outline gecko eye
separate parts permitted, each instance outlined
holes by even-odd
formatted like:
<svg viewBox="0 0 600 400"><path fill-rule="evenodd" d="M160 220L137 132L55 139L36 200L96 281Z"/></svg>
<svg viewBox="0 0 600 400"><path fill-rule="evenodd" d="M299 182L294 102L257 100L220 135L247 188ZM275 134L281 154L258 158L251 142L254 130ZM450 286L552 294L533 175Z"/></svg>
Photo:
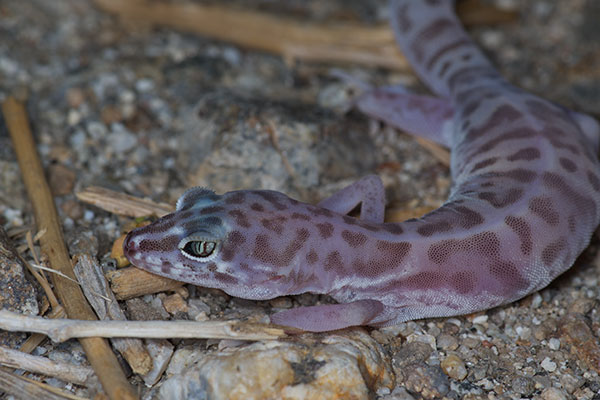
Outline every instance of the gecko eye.
<svg viewBox="0 0 600 400"><path fill-rule="evenodd" d="M216 255L219 242L195 237L187 237L180 242L179 246L178 246L184 256L197 261L205 262L213 259Z"/></svg>

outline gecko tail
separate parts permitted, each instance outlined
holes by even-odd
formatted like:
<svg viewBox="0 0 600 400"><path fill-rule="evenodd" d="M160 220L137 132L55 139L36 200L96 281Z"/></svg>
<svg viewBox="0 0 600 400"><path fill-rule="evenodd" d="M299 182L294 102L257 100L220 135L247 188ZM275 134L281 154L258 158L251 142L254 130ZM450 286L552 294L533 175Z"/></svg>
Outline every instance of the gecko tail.
<svg viewBox="0 0 600 400"><path fill-rule="evenodd" d="M434 93L443 98L452 98L453 94L461 90L462 86L478 84L483 80L496 79L501 79L499 74L481 50L477 47L463 27L455 13L453 0L422 1L412 0L391 0L390 5L391 23L397 43L419 77Z"/></svg>

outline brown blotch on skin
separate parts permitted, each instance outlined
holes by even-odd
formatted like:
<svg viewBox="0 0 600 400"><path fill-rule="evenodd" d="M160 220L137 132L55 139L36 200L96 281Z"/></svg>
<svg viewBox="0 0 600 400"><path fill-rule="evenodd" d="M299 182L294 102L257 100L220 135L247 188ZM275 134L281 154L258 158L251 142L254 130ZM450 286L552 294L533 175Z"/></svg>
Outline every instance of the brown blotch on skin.
<svg viewBox="0 0 600 400"><path fill-rule="evenodd" d="M523 277L518 268L512 262L496 261L489 266L489 272L507 289L506 292L510 293L514 293L517 291L522 290L528 287L529 283L527 279Z"/></svg>
<svg viewBox="0 0 600 400"><path fill-rule="evenodd" d="M464 295L465 294L472 292L475 286L476 280L473 271L461 271L454 274L450 277L450 282L457 292Z"/></svg>
<svg viewBox="0 0 600 400"><path fill-rule="evenodd" d="M360 220L357 218L351 217L347 215L343 215L343 217L342 217L345 223L349 225L358 225Z"/></svg>
<svg viewBox="0 0 600 400"><path fill-rule="evenodd" d="M312 249L307 253L306 258L308 264L314 264L319 260L318 253L313 249Z"/></svg>
<svg viewBox="0 0 600 400"><path fill-rule="evenodd" d="M364 221L359 219L357 225L360 226L360 227L372 232L376 232L380 230L380 224L372 223L373 222Z"/></svg>
<svg viewBox="0 0 600 400"><path fill-rule="evenodd" d="M337 271L344 272L343 263L340 253L337 251L333 251L332 253L328 254L326 258L324 263L324 267L325 271L329 271L333 270Z"/></svg>
<svg viewBox="0 0 600 400"><path fill-rule="evenodd" d="M287 209L288 207L280 202L280 198L278 194L276 192L268 191L255 191L254 193L259 196L266 200L268 202L276 209L281 211Z"/></svg>
<svg viewBox="0 0 600 400"><path fill-rule="evenodd" d="M494 164L498 161L498 157L492 157L487 159L486 159L476 163L471 169L470 172L471 174L481 169L485 168Z"/></svg>
<svg viewBox="0 0 600 400"><path fill-rule="evenodd" d="M310 234L306 228L296 229L296 236L292 239L281 253L278 253L277 250L272 249L270 245L268 236L263 234L256 235L255 242L255 246L252 254L257 260L279 267L287 266L303 246Z"/></svg>
<svg viewBox="0 0 600 400"><path fill-rule="evenodd" d="M520 182L525 183L529 183L533 181L537 177L537 173L535 171L522 168L517 168L512 170L495 173L497 177L503 177L511 179Z"/></svg>
<svg viewBox="0 0 600 400"><path fill-rule="evenodd" d="M398 11L396 20L398 21L399 28L402 33L407 33L410 29L411 31L413 24L413 20L408 17L408 13L409 5L407 4L403 4Z"/></svg>
<svg viewBox="0 0 600 400"><path fill-rule="evenodd" d="M315 224L318 230L321 237L321 238L326 239L332 236L334 230L334 226L330 223L326 222L322 223L319 223Z"/></svg>
<svg viewBox="0 0 600 400"><path fill-rule="evenodd" d="M507 157L507 160L512 162L517 161L530 161L541 158L541 154L539 149L533 147L524 148L519 150L513 154Z"/></svg>
<svg viewBox="0 0 600 400"><path fill-rule="evenodd" d="M255 202L250 205L250 207L251 209L258 212L264 212L265 210L264 206L259 203Z"/></svg>
<svg viewBox="0 0 600 400"><path fill-rule="evenodd" d="M234 285L238 283L238 278L235 277L231 275L222 273L220 272L214 272L213 275L214 279L215 279L220 282L230 285Z"/></svg>
<svg viewBox="0 0 600 400"><path fill-rule="evenodd" d="M498 74L492 67L488 66L477 65L473 66L466 66L455 71L448 79L448 88L452 91L456 90L456 86L462 83L470 83L475 79L498 78Z"/></svg>
<svg viewBox="0 0 600 400"><path fill-rule="evenodd" d="M454 206L454 205L450 208L459 214L457 221L460 226L465 229L469 229L473 227L481 224L485 222L485 218L479 213L467 207L463 206Z"/></svg>
<svg viewBox="0 0 600 400"><path fill-rule="evenodd" d="M229 211L228 214L235 220L236 224L244 228L248 228L251 226L248 220L246 215L243 211L238 209L234 209Z"/></svg>
<svg viewBox="0 0 600 400"><path fill-rule="evenodd" d="M329 218L333 216L334 214L332 211L325 208L320 207L311 205L307 205L307 211L313 215L317 217L321 216Z"/></svg>
<svg viewBox="0 0 600 400"><path fill-rule="evenodd" d="M439 68L438 76L439 78L443 78L446 73L452 65L452 63L450 60L446 60L442 65L440 69Z"/></svg>
<svg viewBox="0 0 600 400"><path fill-rule="evenodd" d="M224 202L227 204L240 204L244 203L245 199L245 193L240 191L236 191L238 192L233 192L228 194L223 197L225 197Z"/></svg>
<svg viewBox="0 0 600 400"><path fill-rule="evenodd" d="M224 261L230 261L233 259L236 252L240 245L241 245L247 240L241 232L234 230L229 233L226 240L223 244L221 251L221 259Z"/></svg>
<svg viewBox="0 0 600 400"><path fill-rule="evenodd" d="M439 48L429 59L426 64L425 68L430 71L436 63L439 60L446 54L453 51L458 48L464 46L468 46L472 45L471 40L463 38L445 45Z"/></svg>
<svg viewBox="0 0 600 400"><path fill-rule="evenodd" d="M513 188L503 192L499 193L493 192L480 192L477 197L482 200L486 201L496 208L502 208L515 203L521 199L523 195L523 189L517 188Z"/></svg>
<svg viewBox="0 0 600 400"><path fill-rule="evenodd" d="M160 235L167 231L176 225L180 223L181 220L179 212L178 214L173 213L166 216L153 223L150 225L136 229L136 232L141 232L149 234L158 234Z"/></svg>
<svg viewBox="0 0 600 400"><path fill-rule="evenodd" d="M491 258L498 257L500 252L500 242L496 234L490 231L486 231L474 235L461 240L451 239L440 241L432 244L429 248L427 253L429 260L439 265L446 263L455 255L458 253L476 254L482 258Z"/></svg>
<svg viewBox="0 0 600 400"><path fill-rule="evenodd" d="M217 271L217 264L213 262L209 262L206 266L206 267L208 271L213 272Z"/></svg>
<svg viewBox="0 0 600 400"><path fill-rule="evenodd" d="M292 260L295 256L298 251L303 247L306 241L310 236L310 232L305 228L301 228L296 230L296 236L286 247L281 255L281 260L280 265L288 265Z"/></svg>
<svg viewBox="0 0 600 400"><path fill-rule="evenodd" d="M270 218L265 218L261 219L261 223L265 228L274 232L278 234L282 234L284 230L284 224L287 219L287 218L283 216L279 216L268 219Z"/></svg>
<svg viewBox="0 0 600 400"><path fill-rule="evenodd" d="M309 221L312 219L309 215L295 212L291 215L290 219L295 219Z"/></svg>
<svg viewBox="0 0 600 400"><path fill-rule="evenodd" d="M481 153L490 151L501 143L506 141L519 140L533 137L539 134L534 129L528 128L515 128L504 133L490 140L483 144L476 150L475 154L479 154Z"/></svg>
<svg viewBox="0 0 600 400"><path fill-rule="evenodd" d="M437 221L439 222L426 223L417 228L417 233L422 236L429 237L437 233L446 232L452 229L451 224L447 221Z"/></svg>
<svg viewBox="0 0 600 400"><path fill-rule="evenodd" d="M376 241L376 249L382 252L388 254L384 255L386 260L390 260L390 255L397 266L398 266L409 253L412 246L410 242L393 242L381 240Z"/></svg>
<svg viewBox="0 0 600 400"><path fill-rule="evenodd" d="M416 34L410 47L411 51L413 52L418 63L422 63L424 58L423 49L423 43L429 43L436 37L448 30L456 30L456 23L450 19L442 17L434 20L420 31Z"/></svg>
<svg viewBox="0 0 600 400"><path fill-rule="evenodd" d="M559 160L560 164L566 171L571 173L577 171L577 166L574 162L569 159L564 157L560 157Z"/></svg>
<svg viewBox="0 0 600 400"><path fill-rule="evenodd" d="M406 278L401 286L408 288L423 289L434 289L442 287L447 283L447 280L445 274L440 272L424 271L425 272L420 272Z"/></svg>
<svg viewBox="0 0 600 400"><path fill-rule="evenodd" d="M206 207L198 211L199 216L200 215L203 215L217 213L224 211L224 207L220 206L208 206L210 207Z"/></svg>
<svg viewBox="0 0 600 400"><path fill-rule="evenodd" d="M559 119L564 120L564 112L557 107L541 99L530 99L525 102L529 113L533 115L540 120L545 121L552 119Z"/></svg>
<svg viewBox="0 0 600 400"><path fill-rule="evenodd" d="M548 224L554 226L558 224L560 220L560 216L558 212L554 209L553 203L551 199L547 197L534 197L529 202L529 210L534 214L538 216Z"/></svg>
<svg viewBox="0 0 600 400"><path fill-rule="evenodd" d="M165 253L177 249L179 243L181 239L178 235L171 235L155 240L142 240L139 245L139 251L143 252L150 251L148 252L154 251L163 252Z"/></svg>
<svg viewBox="0 0 600 400"><path fill-rule="evenodd" d="M568 218L568 224L569 232L571 233L575 233L576 231L577 225L577 221L575 216L574 215L570 215Z"/></svg>
<svg viewBox="0 0 600 400"><path fill-rule="evenodd" d="M270 247L269 240L268 236L263 234L258 234L255 238L255 246L253 252L253 257L260 261L274 265L279 266L283 266L279 262L279 258L277 253Z"/></svg>
<svg viewBox="0 0 600 400"><path fill-rule="evenodd" d="M446 263L459 247L459 241L454 239L448 239L450 240L445 240L431 244L427 252L429 260L437 264L442 264Z"/></svg>
<svg viewBox="0 0 600 400"><path fill-rule="evenodd" d="M515 233L518 236L521 243L520 247L521 251L524 255L529 255L531 252L533 247L531 227L525 219L521 217L506 216L504 221L506 225L510 227Z"/></svg>
<svg viewBox="0 0 600 400"><path fill-rule="evenodd" d="M365 244L367 240L367 236L359 232L356 233L348 230L343 230L341 233L341 238L342 236L343 240L347 242L350 247L355 248L359 247Z"/></svg>
<svg viewBox="0 0 600 400"><path fill-rule="evenodd" d="M545 172L542 176L542 181L546 187L557 191L578 207L582 213L589 213L594 220L596 217L596 204L593 198L580 194L567 184L565 180L562 176L552 172Z"/></svg>
<svg viewBox="0 0 600 400"><path fill-rule="evenodd" d="M204 218L201 220L204 225L218 226L222 225L222 221L221 218L215 216L212 216Z"/></svg>
<svg viewBox="0 0 600 400"><path fill-rule="evenodd" d="M403 233L404 231L400 223L384 223L380 225L381 229L393 234L397 234L398 235Z"/></svg>
<svg viewBox="0 0 600 400"><path fill-rule="evenodd" d="M563 238L561 238L556 241L551 243L545 247L542 251L541 257L544 264L550 267L555 261L563 250L567 248L567 241Z"/></svg>
<svg viewBox="0 0 600 400"><path fill-rule="evenodd" d="M500 241L496 233L492 231L486 231L474 235L470 237L463 240L464 251L466 251L473 247L475 251L484 256L489 257L500 257Z"/></svg>
<svg viewBox="0 0 600 400"><path fill-rule="evenodd" d="M254 270L250 268L249 264L243 262L239 264L240 271L241 271L247 274L249 273L253 273L254 271Z"/></svg>
<svg viewBox="0 0 600 400"><path fill-rule="evenodd" d="M481 126L472 128L466 135L466 140L473 140L489 132L496 127L501 126L514 121L522 117L523 115L521 111L508 104L503 104L495 110Z"/></svg>
<svg viewBox="0 0 600 400"><path fill-rule="evenodd" d="M577 146L574 145L569 143L565 143L565 142L558 139L549 139L550 143L555 147L559 149L562 149L567 150L572 153L572 154L577 156L581 154Z"/></svg>
<svg viewBox="0 0 600 400"><path fill-rule="evenodd" d="M587 177L589 182L594 190L598 192L599 190L600 192L600 180L597 176L597 175L593 173L594 172L588 170L587 173Z"/></svg>
<svg viewBox="0 0 600 400"><path fill-rule="evenodd" d="M173 271L173 266L171 262L167 261L163 261L160 267L161 272L168 275L172 273Z"/></svg>

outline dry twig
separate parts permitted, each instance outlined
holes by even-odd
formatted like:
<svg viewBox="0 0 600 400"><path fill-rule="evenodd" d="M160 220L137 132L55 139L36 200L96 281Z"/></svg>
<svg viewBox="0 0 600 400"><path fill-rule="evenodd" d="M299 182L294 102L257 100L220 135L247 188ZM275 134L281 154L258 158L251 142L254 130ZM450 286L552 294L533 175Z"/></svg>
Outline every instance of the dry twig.
<svg viewBox="0 0 600 400"><path fill-rule="evenodd" d="M173 207L167 204L159 203L114 191L100 187L92 186L80 192L76 193L77 198L81 201L95 206L104 210L115 214L137 218L150 215L162 216L174 211Z"/></svg>
<svg viewBox="0 0 600 400"><path fill-rule="evenodd" d="M29 198L32 202L38 231L46 230L45 234L40 238L41 249L48 259L51 266L70 278L74 279L70 258L65 245L56 209L31 132L24 105L10 96L2 105L3 116L10 134ZM137 395L127 380L114 354L106 341L99 338L88 338L80 340L85 352L105 391L111 399L136 399ZM77 284L52 273L52 280L58 297L70 318L92 320L96 318L94 313L90 307Z"/></svg>
<svg viewBox="0 0 600 400"><path fill-rule="evenodd" d="M35 356L19 351L6 348L0 346L0 364L9 367L17 369L22 369L27 371L57 378L62 380L80 385L84 385L88 379L93 375L93 370L85 366L78 365L62 362L56 362L44 357Z"/></svg>
<svg viewBox="0 0 600 400"><path fill-rule="evenodd" d="M28 316L0 309L0 328L9 331L23 331L43 333L47 335L54 341L61 342L73 338L104 337L174 338L200 338L250 340L273 340L287 337L282 329L273 327L269 325L234 321L96 321L65 319L47 319L40 317Z"/></svg>
<svg viewBox="0 0 600 400"><path fill-rule="evenodd" d="M4 370L0 368L0 391L4 393L13 395L16 398L26 400L34 399L55 400L87 400L85 399L65 392L57 388L19 376Z"/></svg>

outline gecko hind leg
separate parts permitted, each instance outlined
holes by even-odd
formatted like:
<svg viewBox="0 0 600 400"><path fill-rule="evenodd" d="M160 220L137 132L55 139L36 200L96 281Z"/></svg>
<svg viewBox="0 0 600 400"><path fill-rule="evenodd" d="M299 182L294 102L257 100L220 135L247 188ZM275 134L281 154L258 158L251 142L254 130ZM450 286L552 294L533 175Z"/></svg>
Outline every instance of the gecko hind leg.
<svg viewBox="0 0 600 400"><path fill-rule="evenodd" d="M453 128L453 108L448 100L440 98L410 93L400 86L391 86L371 90L363 94L355 100L356 107L364 113L376 119L382 120L393 126L406 131L413 135L429 139L446 147L450 147Z"/></svg>
<svg viewBox="0 0 600 400"><path fill-rule="evenodd" d="M382 312L384 308L383 304L376 300L365 299L348 303L311 306L295 308L279 312L271 316L271 322L275 324L293 327L307 331L314 332L321 332L341 329L352 326L366 325Z"/></svg>
<svg viewBox="0 0 600 400"><path fill-rule="evenodd" d="M342 214L346 214L353 210L357 205L361 204L360 217L361 220L377 223L381 223L384 221L385 205L385 191L381 179L376 175L368 175L338 191L329 197L318 203L318 206Z"/></svg>

